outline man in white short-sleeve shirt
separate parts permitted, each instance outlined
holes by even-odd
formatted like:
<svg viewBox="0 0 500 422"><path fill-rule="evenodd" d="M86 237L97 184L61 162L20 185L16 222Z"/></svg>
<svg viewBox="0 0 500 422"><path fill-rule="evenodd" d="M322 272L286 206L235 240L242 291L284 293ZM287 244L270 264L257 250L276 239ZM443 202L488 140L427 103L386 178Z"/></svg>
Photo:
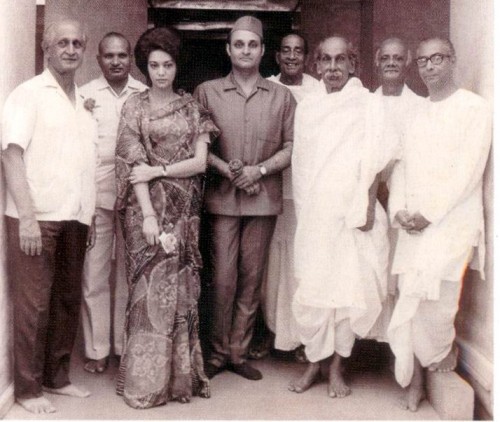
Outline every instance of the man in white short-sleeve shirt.
<svg viewBox="0 0 500 422"><path fill-rule="evenodd" d="M81 92L87 102L92 105L92 114L98 125L98 148L99 161L96 172L97 190L95 225L96 235L95 246L86 253L83 276L82 323L87 362L84 367L90 373L103 373L107 367L111 348L111 320L113 320L113 342L115 355L121 355L125 313L128 291L126 280L123 238L119 230L115 229L115 215L113 211L116 197L115 178L115 152L117 132L120 118L121 109L126 100L134 93L144 91L147 87L129 74L132 60L130 43L121 33L111 32L105 35L99 43L97 60L102 71L102 75L83 86ZM115 280L110 279L112 272L113 242L116 238L115 257ZM114 296L110 293L114 285ZM112 295L115 300L111 307ZM113 318L110 317L113 308Z"/></svg>
<svg viewBox="0 0 500 422"><path fill-rule="evenodd" d="M81 66L86 44L86 37L80 23L69 19L48 25L44 33L42 47L48 59L48 68L41 74L23 83L12 92L5 103L2 126L2 148L7 190L6 221L10 284L12 288L14 331L14 368L15 396L18 403L33 414L55 412L54 406L43 396L42 389L49 392L77 397L87 397L89 392L70 383L69 376L70 358L78 326L81 295L81 277L89 229L95 209L95 144L97 136L95 123L89 111L84 108L83 100L74 82L75 71Z"/></svg>

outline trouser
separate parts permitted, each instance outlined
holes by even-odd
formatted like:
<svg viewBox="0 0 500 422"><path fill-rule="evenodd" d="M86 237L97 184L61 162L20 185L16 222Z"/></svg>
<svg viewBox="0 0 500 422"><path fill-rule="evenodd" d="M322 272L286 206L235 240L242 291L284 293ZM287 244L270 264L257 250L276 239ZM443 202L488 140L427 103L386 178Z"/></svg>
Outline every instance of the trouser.
<svg viewBox="0 0 500 422"><path fill-rule="evenodd" d="M260 292L264 269L267 261L270 241L272 237L276 221L276 216L238 217L215 215L210 215L211 235L211 252L214 296L214 309L210 336L211 350L210 362L215 365L220 366L229 361L235 364L240 364L245 361L255 322L256 311L259 304Z"/></svg>
<svg viewBox="0 0 500 422"><path fill-rule="evenodd" d="M88 227L76 221L39 221L42 239L42 253L38 256L28 256L20 249L19 230L19 219L6 217L8 256L8 270L13 300L15 397L20 398L38 397L42 395L42 385L52 388L62 388L70 383L69 378L70 357L73 347L78 326L81 297L81 278L85 252Z"/></svg>
<svg viewBox="0 0 500 422"><path fill-rule="evenodd" d="M116 230L114 211L101 208L96 208L95 226L96 234L95 245L86 254L83 272L83 288L82 321L86 357L95 360L107 357L111 350L111 325L113 325L114 350L115 354L121 354L126 303L128 295L126 277L124 267L124 244L121 230ZM111 280L112 268L113 242L116 234L116 249L115 280ZM113 286L114 288L114 301L111 300ZM113 310L113 321L111 321L111 314Z"/></svg>

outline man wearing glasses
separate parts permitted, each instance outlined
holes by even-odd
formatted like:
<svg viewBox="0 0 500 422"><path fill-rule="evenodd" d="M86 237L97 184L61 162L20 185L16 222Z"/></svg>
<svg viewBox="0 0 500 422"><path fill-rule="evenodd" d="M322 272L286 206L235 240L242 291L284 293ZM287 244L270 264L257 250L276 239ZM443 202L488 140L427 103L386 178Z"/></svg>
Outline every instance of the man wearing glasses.
<svg viewBox="0 0 500 422"><path fill-rule="evenodd" d="M399 276L399 296L388 331L389 342L396 357L395 379L404 387L410 386L403 406L415 412L425 395L423 370L443 372L453 371L457 364L458 350L454 343L455 335L454 321L458 309L463 276L467 266L480 271L483 279L485 250L482 188L484 171L491 143L491 114L485 99L456 86L453 74L456 63L454 47L448 39L433 38L423 41L418 48L416 61L421 78L429 90L429 98L415 112L406 126L402 160L396 164L392 178L389 205L391 222L400 229L392 271Z"/></svg>
<svg viewBox="0 0 500 422"><path fill-rule="evenodd" d="M328 365L328 396L343 398L351 392L343 377L342 360L350 355L356 337L372 337L372 329L381 311L386 294L388 257L387 218L380 204L376 204L377 174L387 165L379 160L380 142L383 126L383 108L380 97L370 94L355 75L356 55L350 43L342 37L329 37L320 43L315 54L318 72L321 76L323 89L307 97L298 104L295 123L294 149L292 155L292 184L297 217L297 227L294 246L295 274L298 284L292 307L300 340L305 346L305 353L310 363L301 377L290 384L289 390L299 393L306 391L320 376L321 365Z"/></svg>

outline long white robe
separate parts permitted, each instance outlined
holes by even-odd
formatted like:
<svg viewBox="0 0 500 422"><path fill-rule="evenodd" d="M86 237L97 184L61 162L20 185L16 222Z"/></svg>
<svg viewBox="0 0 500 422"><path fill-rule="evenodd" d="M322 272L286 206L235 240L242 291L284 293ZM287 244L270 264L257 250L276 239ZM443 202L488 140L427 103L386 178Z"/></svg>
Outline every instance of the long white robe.
<svg viewBox="0 0 500 422"><path fill-rule="evenodd" d="M295 118L294 150L292 156L292 183L298 221L295 239L295 275L298 281L293 307L301 341L306 347L306 356L314 362L332 355L336 350L335 328L344 316L349 319L351 331L362 337L367 336L379 314L387 291L388 244L387 235L387 218L381 206L377 203L375 223L372 230L364 233L356 228L365 225L368 203L368 191L376 175L387 163L380 145L383 128L383 108L380 98L368 92L357 78L351 78L339 93L318 92L307 97L298 105Z"/></svg>
<svg viewBox="0 0 500 422"><path fill-rule="evenodd" d="M414 338L412 324L422 303L426 301L443 301L443 306L451 306L450 312L456 312L457 304L445 305L445 299L440 292L443 281L460 283L468 263L474 258L470 268L479 270L484 279L484 225L482 191L483 175L491 143L491 113L485 100L469 91L460 89L443 101L435 102L428 100L418 108L406 127L402 160L396 164L391 180L389 207L392 222L398 210L406 209L411 214L419 211L431 224L419 235L410 235L401 229L391 273L399 275L399 298L388 331L389 342L396 357L396 378L402 386L409 385L413 371L413 354L417 356L424 367L441 360L451 351L454 334L453 324L446 323L453 335L443 336L422 346L423 338ZM440 323L439 315L434 315L427 322L429 331L435 330Z"/></svg>
<svg viewBox="0 0 500 422"><path fill-rule="evenodd" d="M275 229L269 250L269 257L266 271L263 282L261 303L266 324L275 335L274 348L287 351L292 350L299 346L300 342L292 313L292 299L297 287L293 269L293 244L296 227L296 218L291 185L291 167L283 170L283 213L278 216ZM293 86L285 85L280 82L280 74L267 78L271 81L287 87L292 93L298 103L309 94L319 89L320 85L319 81L310 75L304 74L302 84Z"/></svg>
<svg viewBox="0 0 500 422"><path fill-rule="evenodd" d="M403 134L406 120L411 119L417 107L425 101L425 98L420 96L415 93L405 84L399 96L384 96L381 86L374 93L381 98L384 108L384 132L382 138L384 152L389 163L381 174L381 181L388 183L392 174L393 169L396 162L401 159L403 148ZM387 331L395 304L395 297L397 289L397 275L388 274L388 295L376 325L372 330L378 337L387 340ZM389 226L388 232L389 244L389 272L392 267L398 235L398 229Z"/></svg>

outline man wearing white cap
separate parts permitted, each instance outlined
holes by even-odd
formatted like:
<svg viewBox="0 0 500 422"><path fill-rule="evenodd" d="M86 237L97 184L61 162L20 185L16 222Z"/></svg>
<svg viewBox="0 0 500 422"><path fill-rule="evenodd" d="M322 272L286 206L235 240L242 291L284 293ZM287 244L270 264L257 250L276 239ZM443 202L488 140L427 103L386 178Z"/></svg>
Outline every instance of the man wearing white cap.
<svg viewBox="0 0 500 422"><path fill-rule="evenodd" d="M282 171L290 165L293 135L293 119L296 103L290 91L284 87L266 80L259 74L259 67L264 51L262 23L254 17L244 16L236 21L227 41L226 49L232 64L232 71L226 77L201 84L195 91L194 95L210 112L221 133L212 145L208 160L211 171L207 184L205 202L211 227L211 252L214 308L210 338L211 354L205 369L208 376L212 377L227 368L248 379L257 380L262 378L261 373L246 362L249 343L251 339L260 295L260 288L267 259L269 246L276 222L276 216L282 212Z"/></svg>

